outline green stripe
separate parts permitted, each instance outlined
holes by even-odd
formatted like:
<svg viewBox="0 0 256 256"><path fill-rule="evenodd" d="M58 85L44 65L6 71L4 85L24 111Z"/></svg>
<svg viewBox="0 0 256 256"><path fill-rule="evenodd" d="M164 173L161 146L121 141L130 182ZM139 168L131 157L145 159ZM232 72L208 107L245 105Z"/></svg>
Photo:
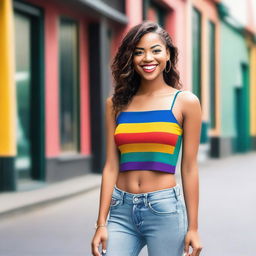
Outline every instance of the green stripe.
<svg viewBox="0 0 256 256"><path fill-rule="evenodd" d="M175 149L173 154L169 153L155 152L133 152L125 153L121 154L121 158L120 161L121 163L132 162L138 162L151 161L160 162L172 165L176 165L177 160L179 155L179 151L182 140L182 136L179 136L177 141Z"/></svg>
<svg viewBox="0 0 256 256"><path fill-rule="evenodd" d="M129 153L125 153L121 154L121 163L132 162L138 162L151 161L160 162L173 165L173 163L175 160L172 154L159 152L131 152Z"/></svg>

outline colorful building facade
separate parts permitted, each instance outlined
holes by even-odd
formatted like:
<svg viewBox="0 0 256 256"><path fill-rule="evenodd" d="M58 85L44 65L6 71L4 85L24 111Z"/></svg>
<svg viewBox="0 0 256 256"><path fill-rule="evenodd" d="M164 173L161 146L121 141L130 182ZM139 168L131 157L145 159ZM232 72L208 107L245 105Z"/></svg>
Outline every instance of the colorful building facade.
<svg viewBox="0 0 256 256"><path fill-rule="evenodd" d="M1 21L0 25L4 32L4 39L0 48L5 58L0 60L4 79L1 83L0 92L4 99L1 106L5 111L1 111L1 123L4 124L0 134L1 145L0 152L0 190L21 190L24 183L30 183L53 182L63 180L91 172L100 172L104 161L105 151L104 125L105 101L110 89L110 76L107 68L111 58L111 51L116 43L116 39L128 23L128 19L125 13L125 1L107 1L83 3L79 1L47 1L37 0L15 1L7 0L0 3Z"/></svg>
<svg viewBox="0 0 256 256"><path fill-rule="evenodd" d="M0 42L0 76L0 157L0 191L8 191L22 190L24 185L39 186L94 172L101 173L105 159L105 99L114 92L110 68L111 61L123 36L129 28L145 20L156 21L168 31L179 50L178 68L183 90L190 90L199 97L202 106L203 116L199 153L204 159L210 157L222 157L238 152L245 152L256 149L256 101L256 25L250 12L252 8L248 8L248 25L237 28L230 20L231 15L222 0L180 0L176 1L166 0L103 0L99 1L59 0L46 1L40 0L0 0L0 28L2 35ZM246 0L249 7L251 0Z"/></svg>
<svg viewBox="0 0 256 256"><path fill-rule="evenodd" d="M216 7L216 1L191 0L187 2L188 14L188 26L187 30L189 40L188 41L189 56L188 60L189 66L189 79L190 90L200 99L202 110L202 126L201 133L200 148L202 159L206 159L212 156L216 149L215 148L214 138L219 136L221 127L220 118L220 107L219 103L220 93L220 68L219 64L220 52L220 45L219 41L220 29L220 24Z"/></svg>
<svg viewBox="0 0 256 256"><path fill-rule="evenodd" d="M215 155L220 156L230 155L236 153L244 153L255 149L255 118L254 102L255 96L255 61L253 63L255 43L255 24L249 21L253 9L249 8L250 0L244 2L247 9L247 19L244 24L237 18L233 16L227 4L221 2L217 5L221 23L220 35L221 39L220 42L221 48L220 52L221 60L220 58L221 71L220 78L221 98L220 102L221 108L221 138L217 142L218 146Z"/></svg>
<svg viewBox="0 0 256 256"><path fill-rule="evenodd" d="M188 59L192 61L189 77L192 79L190 83L192 86L191 91L195 93L201 101L203 114L203 123L201 137L201 151L205 151L207 157L225 157L239 152L247 152L255 149L255 100L255 61L254 49L255 47L255 30L256 24L252 17L254 12L251 4L251 0L244 1L246 23L241 25L229 10L232 1L211 0L213 1L192 0L188 1L190 17L188 22L189 26L188 30L190 34L189 47L191 54Z"/></svg>

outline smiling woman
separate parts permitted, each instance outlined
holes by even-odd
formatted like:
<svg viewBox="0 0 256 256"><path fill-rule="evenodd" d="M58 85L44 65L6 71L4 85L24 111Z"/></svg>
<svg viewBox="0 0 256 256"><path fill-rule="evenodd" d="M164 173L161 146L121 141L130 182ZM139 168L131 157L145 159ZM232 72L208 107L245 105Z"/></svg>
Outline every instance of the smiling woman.
<svg viewBox="0 0 256 256"><path fill-rule="evenodd" d="M172 88L180 89L181 87L179 77L179 73L176 67L178 56L178 49L174 45L168 33L159 26L153 27L146 25L154 23L144 22L144 26L137 25L130 30L124 38L114 59L111 67L113 76L116 82L115 89L115 93L112 97L114 114L117 115L120 110L127 106L135 94L144 93L144 89L145 85L143 85L145 80L155 80L155 83L164 84ZM154 79L158 76L158 80ZM149 86L153 89L153 86Z"/></svg>
<svg viewBox="0 0 256 256"><path fill-rule="evenodd" d="M166 62L170 59L170 52L168 48L167 49L157 33L146 33L142 38L139 43L135 48L133 62L134 68L139 75L141 76L142 80L146 79L153 79L163 72L166 66ZM145 73L151 73L151 76L145 76ZM152 43L157 42L157 45ZM141 47L142 44L145 48Z"/></svg>
<svg viewBox="0 0 256 256"><path fill-rule="evenodd" d="M198 169L196 165L197 152L200 139L201 117L200 101L193 93L180 90L179 74L176 69L177 59L177 49L173 44L169 34L156 23L146 21L132 28L123 39L111 66L115 84L114 94L106 100L106 115L107 149L106 163L103 172L99 214L96 226L96 231L91 244L93 256L100 256L98 248L101 242L104 255L111 256L137 256L146 244L149 256L162 255L182 256L184 250L188 253L189 244L193 247L193 255L199 256L201 249L197 227L198 193ZM181 170L186 204L183 199L180 184L176 183L175 174L181 145L182 143L182 166ZM110 216L107 221L108 211Z"/></svg>

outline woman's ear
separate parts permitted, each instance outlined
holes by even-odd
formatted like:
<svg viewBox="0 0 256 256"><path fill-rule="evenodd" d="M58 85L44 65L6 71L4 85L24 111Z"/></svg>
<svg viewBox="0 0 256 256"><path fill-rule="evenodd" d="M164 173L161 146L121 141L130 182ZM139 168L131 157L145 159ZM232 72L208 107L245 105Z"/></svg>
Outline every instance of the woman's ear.
<svg viewBox="0 0 256 256"><path fill-rule="evenodd" d="M166 48L167 56L167 62L170 58L170 51L168 47Z"/></svg>

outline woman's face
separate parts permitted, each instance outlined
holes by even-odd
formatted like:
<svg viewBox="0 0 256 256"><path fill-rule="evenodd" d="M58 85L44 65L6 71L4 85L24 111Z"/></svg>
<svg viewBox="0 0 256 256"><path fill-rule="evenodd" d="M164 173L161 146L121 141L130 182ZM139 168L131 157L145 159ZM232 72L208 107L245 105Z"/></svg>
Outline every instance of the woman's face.
<svg viewBox="0 0 256 256"><path fill-rule="evenodd" d="M154 80L161 75L163 75L163 72L166 66L166 63L169 59L170 55L168 50L158 34L151 32L144 35L136 46L133 57L133 62L134 68L139 75L140 75L142 79L149 80Z"/></svg>

